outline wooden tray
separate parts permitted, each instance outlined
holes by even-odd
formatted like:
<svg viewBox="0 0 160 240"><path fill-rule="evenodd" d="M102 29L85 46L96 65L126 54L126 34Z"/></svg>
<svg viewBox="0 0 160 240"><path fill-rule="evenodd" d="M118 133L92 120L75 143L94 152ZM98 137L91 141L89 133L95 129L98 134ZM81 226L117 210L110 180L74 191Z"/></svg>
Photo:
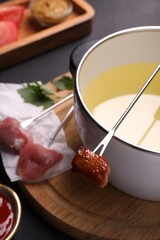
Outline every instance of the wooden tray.
<svg viewBox="0 0 160 240"><path fill-rule="evenodd" d="M50 223L56 227L61 231L79 240L87 239L98 240L107 240L111 239L122 240L152 240L159 239L160 235L160 202L156 202L141 200L130 196L119 191L109 184L105 189L100 189L88 181L72 171L68 171L47 181L36 184L30 184L20 183L21 188L28 199L41 215ZM66 138L69 145L71 147L76 151L81 143L78 134L74 118L73 116L66 125L64 129L66 134ZM72 105L72 100L71 100L56 109L57 114L61 118L64 116L67 110Z"/></svg>
<svg viewBox="0 0 160 240"><path fill-rule="evenodd" d="M48 28L44 28L39 25L32 17L29 8L29 0L12 0L5 3L0 4L0 6L9 6L19 4L17 5L22 5L25 7L25 11L24 18L19 30L19 38L16 42L12 43L0 48L0 69L2 69L23 61L44 52L77 39L86 35L90 33L92 29L92 21L95 12L92 6L89 5L86 1L82 0L73 0L73 12L62 22L58 24Z"/></svg>

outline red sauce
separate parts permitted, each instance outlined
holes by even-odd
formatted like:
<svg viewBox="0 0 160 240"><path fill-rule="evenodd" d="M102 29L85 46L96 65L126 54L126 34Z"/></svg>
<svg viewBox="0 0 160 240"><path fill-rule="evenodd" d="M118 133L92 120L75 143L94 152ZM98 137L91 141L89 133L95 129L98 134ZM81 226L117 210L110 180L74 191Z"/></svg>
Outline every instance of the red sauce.
<svg viewBox="0 0 160 240"><path fill-rule="evenodd" d="M14 214L13 213L12 207L6 196L4 194L0 193L0 240L4 240L7 237L11 230L12 229L13 221Z"/></svg>

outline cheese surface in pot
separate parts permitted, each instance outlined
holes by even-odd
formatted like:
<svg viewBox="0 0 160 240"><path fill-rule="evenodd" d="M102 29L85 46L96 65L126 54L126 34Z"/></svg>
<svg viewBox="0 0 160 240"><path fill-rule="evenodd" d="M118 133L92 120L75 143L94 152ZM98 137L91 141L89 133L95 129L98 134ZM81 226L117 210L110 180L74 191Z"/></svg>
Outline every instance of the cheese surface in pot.
<svg viewBox="0 0 160 240"><path fill-rule="evenodd" d="M158 64L156 63L133 63L115 67L103 73L95 79L91 81L84 91L83 98L88 109L96 120L99 123L108 130L112 128L136 95L154 71ZM160 78L160 73L158 73L134 106L130 111L117 130L115 136L119 137L124 140L131 143L151 150L160 151Z"/></svg>

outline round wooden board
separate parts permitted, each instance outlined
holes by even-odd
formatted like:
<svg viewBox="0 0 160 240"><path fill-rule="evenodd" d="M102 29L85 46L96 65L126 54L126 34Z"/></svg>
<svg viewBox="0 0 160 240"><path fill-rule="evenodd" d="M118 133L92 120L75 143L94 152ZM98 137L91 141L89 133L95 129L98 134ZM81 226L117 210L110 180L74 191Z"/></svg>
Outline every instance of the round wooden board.
<svg viewBox="0 0 160 240"><path fill-rule="evenodd" d="M85 239L102 240L116 239L117 240L152 240L159 239L160 235L160 202L154 202L142 200L132 197L116 189L109 184L105 189L100 189L87 180L78 175L70 170L62 174L47 181L40 183L33 184L19 183L28 198L37 210L44 218L61 231L77 239L81 240ZM80 145L80 141L73 115L64 128L68 144L76 151ZM73 102L71 100L56 109L58 115L61 119Z"/></svg>

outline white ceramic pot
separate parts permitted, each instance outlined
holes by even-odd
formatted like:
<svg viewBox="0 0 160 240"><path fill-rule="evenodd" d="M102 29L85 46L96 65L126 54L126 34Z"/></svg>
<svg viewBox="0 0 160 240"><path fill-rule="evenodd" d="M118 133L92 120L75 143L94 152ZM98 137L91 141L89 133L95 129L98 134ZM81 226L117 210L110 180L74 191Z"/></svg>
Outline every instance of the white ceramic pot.
<svg viewBox="0 0 160 240"><path fill-rule="evenodd" d="M150 27L141 27L123 30L110 35L96 42L85 54L78 65L75 76L75 97L74 101L75 111L75 118L77 123L78 129L83 145L92 151L108 132L109 130L100 125L88 109L83 98L83 93L87 85L97 76L108 69L112 68L112 67L135 62L153 62L160 63L160 27L148 26ZM119 137L115 135L106 149L103 155L109 162L111 170L109 181L113 186L126 193L142 199L158 201L160 200L160 152L149 148L141 147L126 140L122 137ZM159 95L160 93L160 83L159 85ZM160 129L159 131L159 137L160 135ZM135 79L135 84L137 83ZM110 114L109 112L105 114Z"/></svg>

